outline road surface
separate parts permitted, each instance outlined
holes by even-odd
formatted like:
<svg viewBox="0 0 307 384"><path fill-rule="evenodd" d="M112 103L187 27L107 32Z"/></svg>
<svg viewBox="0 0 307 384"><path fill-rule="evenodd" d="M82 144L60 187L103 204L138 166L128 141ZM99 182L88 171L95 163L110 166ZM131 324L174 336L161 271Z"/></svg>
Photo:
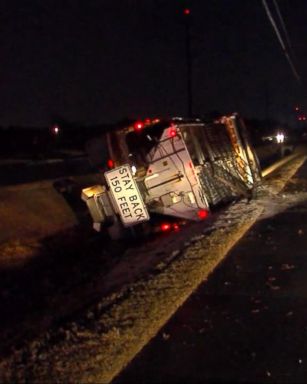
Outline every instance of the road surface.
<svg viewBox="0 0 307 384"><path fill-rule="evenodd" d="M235 247L224 261L187 301L125 370L114 380L114 384L137 383L228 383L233 382L256 383L307 383L307 191L307 164L305 164L280 196L280 204L276 203L263 219L254 226ZM306 195L296 203L284 210L283 202L286 198Z"/></svg>

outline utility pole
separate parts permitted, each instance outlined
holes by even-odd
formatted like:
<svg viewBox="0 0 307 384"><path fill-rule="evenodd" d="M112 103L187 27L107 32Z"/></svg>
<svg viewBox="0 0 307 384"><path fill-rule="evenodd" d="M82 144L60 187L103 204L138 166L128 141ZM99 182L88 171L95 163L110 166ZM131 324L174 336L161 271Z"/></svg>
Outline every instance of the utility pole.
<svg viewBox="0 0 307 384"><path fill-rule="evenodd" d="M191 43L190 22L190 9L186 8L183 12L185 17L185 34L186 40L185 44L186 56L187 81L187 109L188 117L192 117L193 115L193 105L192 84L192 66L191 47Z"/></svg>

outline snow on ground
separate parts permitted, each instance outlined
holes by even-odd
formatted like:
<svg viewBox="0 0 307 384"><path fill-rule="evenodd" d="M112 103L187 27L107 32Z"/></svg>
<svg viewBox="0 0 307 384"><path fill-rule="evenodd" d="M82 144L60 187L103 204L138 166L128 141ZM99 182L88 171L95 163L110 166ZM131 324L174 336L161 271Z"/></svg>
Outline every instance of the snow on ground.
<svg viewBox="0 0 307 384"><path fill-rule="evenodd" d="M233 204L216 218L212 216L207 223L196 223L171 236L156 240L137 249L127 251L123 262L118 264L105 278L105 285L113 286L125 276L127 282L121 289L102 299L77 320L69 323L59 329L54 329L34 341L28 346L14 353L0 364L0 382L57 382L108 383L115 377L158 331L162 326L223 259L234 245L254 223L258 218L277 213L298 201L306 199L305 195L290 196L276 195L304 162L306 158L299 158L283 168L279 173L260 189L255 199L251 202L243 201ZM129 263L129 252L134 262L139 261L137 265Z"/></svg>

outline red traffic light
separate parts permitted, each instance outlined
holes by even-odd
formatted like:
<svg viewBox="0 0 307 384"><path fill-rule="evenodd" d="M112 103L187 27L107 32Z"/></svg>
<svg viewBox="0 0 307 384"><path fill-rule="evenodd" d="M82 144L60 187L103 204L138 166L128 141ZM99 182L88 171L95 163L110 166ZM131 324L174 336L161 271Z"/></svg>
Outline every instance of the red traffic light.
<svg viewBox="0 0 307 384"><path fill-rule="evenodd" d="M183 10L184 15L190 15L190 9L186 8L185 10L184 8L184 12Z"/></svg>

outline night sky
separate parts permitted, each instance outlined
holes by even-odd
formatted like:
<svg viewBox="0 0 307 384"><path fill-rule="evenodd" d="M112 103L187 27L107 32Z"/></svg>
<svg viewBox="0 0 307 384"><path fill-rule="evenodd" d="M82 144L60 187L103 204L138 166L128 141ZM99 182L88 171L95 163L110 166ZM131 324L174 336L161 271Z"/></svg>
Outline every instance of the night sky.
<svg viewBox="0 0 307 384"><path fill-rule="evenodd" d="M296 80L284 55L267 17L261 0L75 0L1 0L0 15L1 76L0 99L0 125L48 125L56 117L84 124L95 124L113 122L129 117L143 118L147 117L187 115L185 44L185 21L182 12L185 7L189 7L191 11L189 18L191 24L193 67L193 112L201 116L209 111L218 110L224 113L238 111L244 116L263 118L267 116L289 122L293 116L293 107L304 102L307 76L307 0L277 0L286 24L295 54L294 62L302 79L300 83ZM267 0L271 8L273 0Z"/></svg>

